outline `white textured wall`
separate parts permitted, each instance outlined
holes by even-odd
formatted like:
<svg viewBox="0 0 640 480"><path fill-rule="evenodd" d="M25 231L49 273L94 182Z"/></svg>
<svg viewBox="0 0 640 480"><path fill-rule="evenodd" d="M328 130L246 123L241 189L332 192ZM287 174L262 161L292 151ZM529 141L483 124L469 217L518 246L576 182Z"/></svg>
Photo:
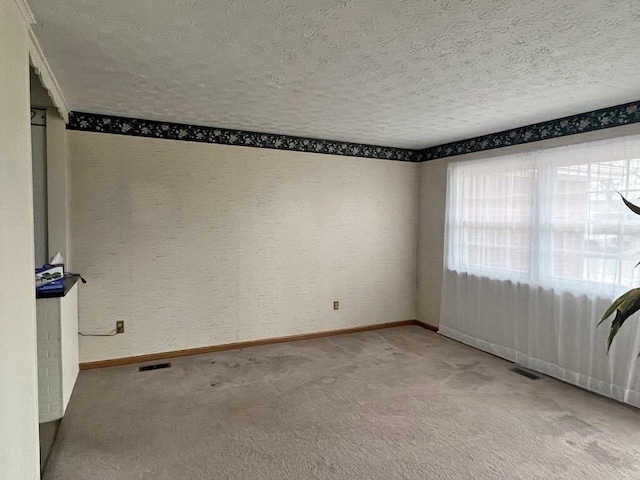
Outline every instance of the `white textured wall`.
<svg viewBox="0 0 640 480"><path fill-rule="evenodd" d="M420 182L419 205L419 246L417 260L417 290L416 315L417 319L435 326L439 326L441 289L442 279L444 244L444 230L446 195L446 186L448 159L443 159L420 163L419 171Z"/></svg>
<svg viewBox="0 0 640 480"><path fill-rule="evenodd" d="M70 259L68 253L69 234L70 226L69 205L70 201L69 190L69 170L67 166L67 132L64 120L55 108L48 108L46 113L47 121L46 146L47 152L48 224L48 250L51 258L59 251L68 264Z"/></svg>
<svg viewBox="0 0 640 480"><path fill-rule="evenodd" d="M39 478L37 389L36 380L36 341L34 275L33 206L32 201L28 58L26 26L13 0L0 0L0 270L0 387L0 479L15 480L34 480Z"/></svg>
<svg viewBox="0 0 640 480"><path fill-rule="evenodd" d="M36 299L37 325L38 401L39 413L39 422L43 423L60 419L63 415L62 386L61 341L61 324L60 299L56 298Z"/></svg>
<svg viewBox="0 0 640 480"><path fill-rule="evenodd" d="M78 282L68 293L66 296L58 300L60 307L60 365L61 369L62 403L62 414L65 412L71 397L79 372L79 353L78 328Z"/></svg>
<svg viewBox="0 0 640 480"><path fill-rule="evenodd" d="M47 203L47 174L46 141L46 126L42 125L31 125L32 178L34 229L35 261L37 265L43 265L49 261L48 254L48 243L47 232L48 228Z"/></svg>
<svg viewBox="0 0 640 480"><path fill-rule="evenodd" d="M79 371L78 326L78 288L77 283L64 297L60 298L37 299L37 337L39 416L40 423L48 422L62 418L69 402Z"/></svg>
<svg viewBox="0 0 640 480"><path fill-rule="evenodd" d="M417 241L418 165L411 163L162 140L72 131L68 133L71 174L71 240L72 268L85 276L89 283L80 286L80 329L85 332L110 332L118 319L126 322L126 334L110 338L81 338L80 353L82 362L242 341L321 331L414 318ZM341 309L333 312L332 301L339 300Z"/></svg>

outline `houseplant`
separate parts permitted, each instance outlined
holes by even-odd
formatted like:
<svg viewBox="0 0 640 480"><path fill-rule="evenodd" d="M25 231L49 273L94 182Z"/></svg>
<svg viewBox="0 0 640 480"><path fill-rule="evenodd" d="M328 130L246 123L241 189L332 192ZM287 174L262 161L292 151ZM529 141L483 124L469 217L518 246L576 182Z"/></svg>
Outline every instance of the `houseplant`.
<svg viewBox="0 0 640 480"><path fill-rule="evenodd" d="M626 292L614 301L605 312L602 318L598 324L598 326L611 316L615 310L616 315L612 322L609 333L608 340L607 351L609 351L613 340L624 323L631 315L640 310L640 288L635 288ZM640 215L640 207L632 203L620 194L625 205L635 214ZM639 261L636 267L640 265Z"/></svg>

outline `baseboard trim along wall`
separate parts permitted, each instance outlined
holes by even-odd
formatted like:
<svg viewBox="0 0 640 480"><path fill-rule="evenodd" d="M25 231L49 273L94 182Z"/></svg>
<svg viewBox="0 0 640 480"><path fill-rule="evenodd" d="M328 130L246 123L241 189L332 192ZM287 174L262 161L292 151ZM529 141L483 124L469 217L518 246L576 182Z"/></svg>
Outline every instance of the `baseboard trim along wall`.
<svg viewBox="0 0 640 480"><path fill-rule="evenodd" d="M85 370L126 365L161 360L178 357L194 355L273 344L348 334L381 329L412 325L416 325L432 331L437 332L438 328L432 325L416 320L399 321L319 332L240 342L157 353L90 362L80 364L80 370Z"/></svg>
<svg viewBox="0 0 640 480"><path fill-rule="evenodd" d="M417 320L413 320L413 324L432 331L437 333L439 329L437 328L439 327Z"/></svg>

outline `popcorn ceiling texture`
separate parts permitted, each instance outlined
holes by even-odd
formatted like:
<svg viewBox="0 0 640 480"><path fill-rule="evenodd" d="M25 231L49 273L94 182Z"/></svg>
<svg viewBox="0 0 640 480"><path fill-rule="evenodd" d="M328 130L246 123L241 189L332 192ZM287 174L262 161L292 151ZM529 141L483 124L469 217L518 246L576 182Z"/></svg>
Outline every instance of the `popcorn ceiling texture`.
<svg viewBox="0 0 640 480"><path fill-rule="evenodd" d="M333 1L291 0L240 1L152 0L130 1L30 0L37 21L34 30L73 110L194 124L417 149L637 100L640 83L640 65L637 61L637 39L640 35L640 3L633 0L547 0L514 2L510 0L341 0Z"/></svg>
<svg viewBox="0 0 640 480"><path fill-rule="evenodd" d="M126 334L113 337L81 337L79 361L83 362L336 329L415 318L418 184L418 164L340 156L155 139L68 130L71 183L71 271L81 272L88 282L79 289L79 323L82 332L107 333L114 329L116 320L125 320ZM340 300L340 310L333 311L333 300Z"/></svg>

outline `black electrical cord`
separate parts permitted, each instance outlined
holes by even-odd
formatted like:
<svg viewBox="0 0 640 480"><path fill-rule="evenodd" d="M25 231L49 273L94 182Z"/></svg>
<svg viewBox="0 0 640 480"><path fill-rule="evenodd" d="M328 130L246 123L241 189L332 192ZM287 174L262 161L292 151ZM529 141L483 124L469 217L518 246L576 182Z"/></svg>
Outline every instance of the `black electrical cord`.
<svg viewBox="0 0 640 480"><path fill-rule="evenodd" d="M108 334L88 334L80 332L77 333L80 335L86 337L109 337L117 335L119 333L116 331ZM82 283L85 284L87 283L85 279L79 273L65 272L65 277L79 277Z"/></svg>
<svg viewBox="0 0 640 480"><path fill-rule="evenodd" d="M67 277L79 277L82 283L85 284L88 282L80 275L82 274L67 272L65 272L64 276Z"/></svg>
<svg viewBox="0 0 640 480"><path fill-rule="evenodd" d="M96 337L107 337L114 336L118 334L118 332L114 332L109 334L87 334L80 332L78 332L79 335L87 337L91 336Z"/></svg>

